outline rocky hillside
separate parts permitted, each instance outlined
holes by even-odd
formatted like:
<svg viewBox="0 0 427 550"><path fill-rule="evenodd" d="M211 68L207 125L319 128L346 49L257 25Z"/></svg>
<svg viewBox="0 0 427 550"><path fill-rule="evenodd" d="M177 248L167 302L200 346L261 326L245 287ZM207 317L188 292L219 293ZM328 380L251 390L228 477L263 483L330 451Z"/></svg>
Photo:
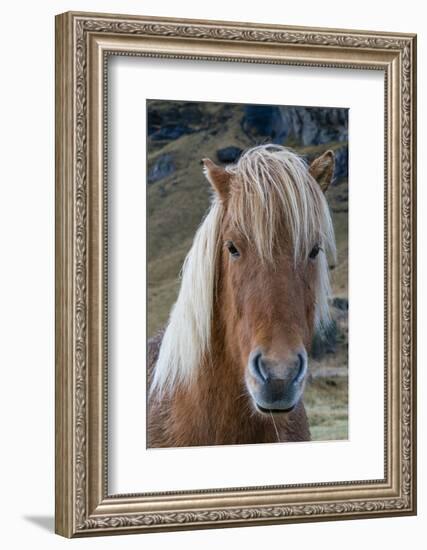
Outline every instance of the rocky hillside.
<svg viewBox="0 0 427 550"><path fill-rule="evenodd" d="M289 146L309 160L328 149L333 149L336 157L335 180L326 195L331 209L337 239L338 261L333 271L333 299L331 309L334 324L327 339L314 338L311 365L311 382L306 392L306 400L314 439L341 439L347 437L347 412L348 268L348 118L346 109L291 107L212 103L177 102L150 100L147 106L148 162L147 178L148 212L148 330L150 336L165 324L179 288L179 272L195 232L209 205L209 186L202 174L200 161L204 156L223 164L235 161L244 149L256 144L272 142Z"/></svg>

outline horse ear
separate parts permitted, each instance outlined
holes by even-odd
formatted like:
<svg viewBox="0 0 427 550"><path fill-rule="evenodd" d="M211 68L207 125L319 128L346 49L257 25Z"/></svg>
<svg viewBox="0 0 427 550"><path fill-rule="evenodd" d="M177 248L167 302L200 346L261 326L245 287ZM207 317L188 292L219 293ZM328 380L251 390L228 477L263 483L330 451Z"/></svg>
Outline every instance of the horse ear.
<svg viewBox="0 0 427 550"><path fill-rule="evenodd" d="M224 200L228 197L229 193L230 175L225 169L215 164L214 162L207 158L202 159L203 169L204 174L216 193L217 193L222 200Z"/></svg>
<svg viewBox="0 0 427 550"><path fill-rule="evenodd" d="M326 192L332 180L335 166L335 156L332 150L328 150L312 162L309 168L309 171L313 178L317 181L321 188L323 192Z"/></svg>

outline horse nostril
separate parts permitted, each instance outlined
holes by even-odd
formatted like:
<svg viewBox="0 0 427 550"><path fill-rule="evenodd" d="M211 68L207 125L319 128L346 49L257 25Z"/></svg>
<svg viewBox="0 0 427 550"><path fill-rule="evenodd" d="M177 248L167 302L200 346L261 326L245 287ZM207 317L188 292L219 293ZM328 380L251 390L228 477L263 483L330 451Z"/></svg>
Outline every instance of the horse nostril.
<svg viewBox="0 0 427 550"><path fill-rule="evenodd" d="M262 361L262 354L260 353L253 358L253 365L256 376L262 381L265 382L269 380L269 377L266 371Z"/></svg>
<svg viewBox="0 0 427 550"><path fill-rule="evenodd" d="M296 375L293 381L296 382L302 381L301 380L305 374L305 366L306 364L305 357L301 354L299 352L297 360L297 364Z"/></svg>

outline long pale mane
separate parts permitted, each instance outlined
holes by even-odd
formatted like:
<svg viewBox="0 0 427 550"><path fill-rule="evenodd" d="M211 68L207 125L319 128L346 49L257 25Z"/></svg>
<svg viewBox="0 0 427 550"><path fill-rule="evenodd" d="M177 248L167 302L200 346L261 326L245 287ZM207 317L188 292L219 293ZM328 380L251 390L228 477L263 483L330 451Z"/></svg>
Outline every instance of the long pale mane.
<svg viewBox="0 0 427 550"><path fill-rule="evenodd" d="M321 330L329 324L329 308L330 286L327 254L335 258L335 238L328 205L319 185L312 177L304 160L287 148L275 145L264 145L251 148L242 155L236 164L225 168L231 175L230 195L227 207L235 226L255 247L261 259L274 265L274 251L279 239L288 238L293 249L296 262L306 258L315 243L319 243L325 253L318 256L315 321L317 330ZM222 203L215 196L208 213L198 230L183 266L181 288L176 302L172 309L162 342L150 391L170 391L178 383L186 384L190 383L203 359L210 351L212 311L215 292L215 276L219 245L219 236L224 210Z"/></svg>

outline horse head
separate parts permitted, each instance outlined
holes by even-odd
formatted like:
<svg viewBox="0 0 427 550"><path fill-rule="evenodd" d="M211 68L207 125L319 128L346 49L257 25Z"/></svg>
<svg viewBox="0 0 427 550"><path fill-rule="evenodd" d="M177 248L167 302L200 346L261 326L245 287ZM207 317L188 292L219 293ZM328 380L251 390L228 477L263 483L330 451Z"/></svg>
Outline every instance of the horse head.
<svg viewBox="0 0 427 550"><path fill-rule="evenodd" d="M308 353L315 330L322 330L329 322L329 273L327 255L335 254L335 242L332 223L324 194L333 177L334 155L330 150L318 158L309 166L294 153L283 147L270 145L252 148L244 154L234 166L224 168L216 165L209 159L203 159L205 174L212 186L221 214L217 237L215 296L223 328L223 345L239 374L254 410L260 414L285 413L293 409L302 397L308 370Z"/></svg>

